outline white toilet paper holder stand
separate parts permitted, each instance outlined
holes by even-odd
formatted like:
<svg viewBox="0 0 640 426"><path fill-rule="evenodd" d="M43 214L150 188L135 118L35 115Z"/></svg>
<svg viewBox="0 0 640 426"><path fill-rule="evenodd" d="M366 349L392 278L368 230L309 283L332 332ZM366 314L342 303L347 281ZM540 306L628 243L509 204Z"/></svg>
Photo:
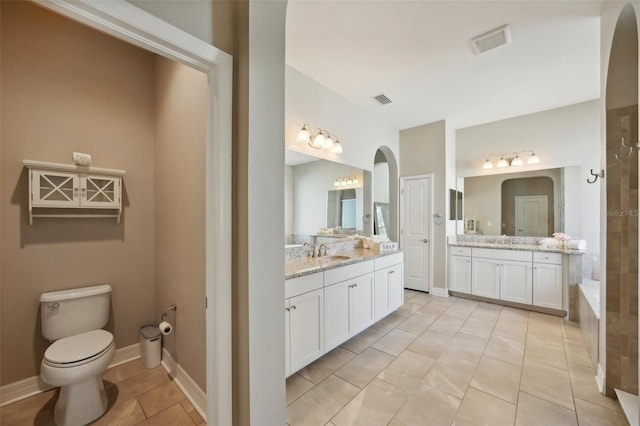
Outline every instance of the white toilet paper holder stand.
<svg viewBox="0 0 640 426"><path fill-rule="evenodd" d="M162 317L161 321L164 321L166 317L167 316L169 311L176 311L177 309L177 308L176 304L173 304L165 310L162 314Z"/></svg>

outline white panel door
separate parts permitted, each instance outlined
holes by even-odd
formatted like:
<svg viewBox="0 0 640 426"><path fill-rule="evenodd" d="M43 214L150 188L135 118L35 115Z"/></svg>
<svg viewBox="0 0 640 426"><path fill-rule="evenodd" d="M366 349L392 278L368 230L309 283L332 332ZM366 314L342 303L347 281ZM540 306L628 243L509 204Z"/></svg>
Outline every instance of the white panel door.
<svg viewBox="0 0 640 426"><path fill-rule="evenodd" d="M500 299L502 300L526 304L531 304L533 296L532 293L532 263L528 262L510 261L502 260L501 263L502 270L500 288Z"/></svg>
<svg viewBox="0 0 640 426"><path fill-rule="evenodd" d="M323 298L324 294L323 289L318 289L289 299L289 332L290 342L289 346L290 354L290 370L292 374L310 363L324 354L324 308Z"/></svg>
<svg viewBox="0 0 640 426"><path fill-rule="evenodd" d="M478 258L472 258L472 294L474 295L498 299L500 295L500 263L494 260Z"/></svg>
<svg viewBox="0 0 640 426"><path fill-rule="evenodd" d="M515 216L516 236L548 236L548 197L543 195L537 196L515 196Z"/></svg>
<svg viewBox="0 0 640 426"><path fill-rule="evenodd" d="M405 252L405 288L428 292L430 283L431 265L431 252L430 248L431 234L431 194L432 182L430 177L422 177L418 178L403 178L401 213L401 245Z"/></svg>

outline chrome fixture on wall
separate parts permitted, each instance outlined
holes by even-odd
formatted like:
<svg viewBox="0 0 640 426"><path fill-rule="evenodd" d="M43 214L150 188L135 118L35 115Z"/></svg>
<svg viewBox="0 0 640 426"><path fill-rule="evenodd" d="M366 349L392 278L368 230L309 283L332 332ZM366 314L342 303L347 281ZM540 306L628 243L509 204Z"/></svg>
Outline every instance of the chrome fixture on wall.
<svg viewBox="0 0 640 426"><path fill-rule="evenodd" d="M629 160L633 156L634 152L640 149L640 141L638 141L634 144L630 144L629 142L631 138L630 117L626 115L620 118L620 126L622 135L621 140L621 146L627 151L623 156L618 153L614 154L615 159L620 162Z"/></svg>
<svg viewBox="0 0 640 426"><path fill-rule="evenodd" d="M499 159L496 164L496 168L502 168L510 166L518 167L523 165L523 161L519 154L526 153L531 153L527 160L527 165L537 164L540 162L540 158L536 155L534 151L530 150L522 150L522 151L510 153L505 153L501 154ZM487 158L483 165L483 169L492 169L494 165L490 158Z"/></svg>
<svg viewBox="0 0 640 426"><path fill-rule="evenodd" d="M325 149L333 153L340 154L343 152L342 147L340 143L335 136L331 134L327 131L319 128L314 132L310 130L308 125L304 124L303 128L297 133L297 142L306 144L315 149Z"/></svg>

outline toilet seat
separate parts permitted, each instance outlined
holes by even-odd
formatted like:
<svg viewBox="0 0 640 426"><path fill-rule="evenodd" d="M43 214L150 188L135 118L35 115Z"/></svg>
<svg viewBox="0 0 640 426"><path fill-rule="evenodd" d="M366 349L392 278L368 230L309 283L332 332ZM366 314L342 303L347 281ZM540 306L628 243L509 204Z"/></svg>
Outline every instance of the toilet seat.
<svg viewBox="0 0 640 426"><path fill-rule="evenodd" d="M45 351L43 363L51 367L64 368L76 367L91 362L100 357L110 350L114 345L112 334L105 330L99 329L91 331L57 340Z"/></svg>

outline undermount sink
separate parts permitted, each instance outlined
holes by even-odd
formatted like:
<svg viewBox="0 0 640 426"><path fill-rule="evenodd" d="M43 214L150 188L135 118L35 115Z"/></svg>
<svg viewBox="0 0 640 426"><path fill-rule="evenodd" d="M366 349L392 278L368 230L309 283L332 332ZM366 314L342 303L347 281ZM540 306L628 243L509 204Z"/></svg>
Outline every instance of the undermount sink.
<svg viewBox="0 0 640 426"><path fill-rule="evenodd" d="M352 258L350 256L342 255L332 255L330 256L324 256L320 258L321 262L322 260L329 261L348 260Z"/></svg>

